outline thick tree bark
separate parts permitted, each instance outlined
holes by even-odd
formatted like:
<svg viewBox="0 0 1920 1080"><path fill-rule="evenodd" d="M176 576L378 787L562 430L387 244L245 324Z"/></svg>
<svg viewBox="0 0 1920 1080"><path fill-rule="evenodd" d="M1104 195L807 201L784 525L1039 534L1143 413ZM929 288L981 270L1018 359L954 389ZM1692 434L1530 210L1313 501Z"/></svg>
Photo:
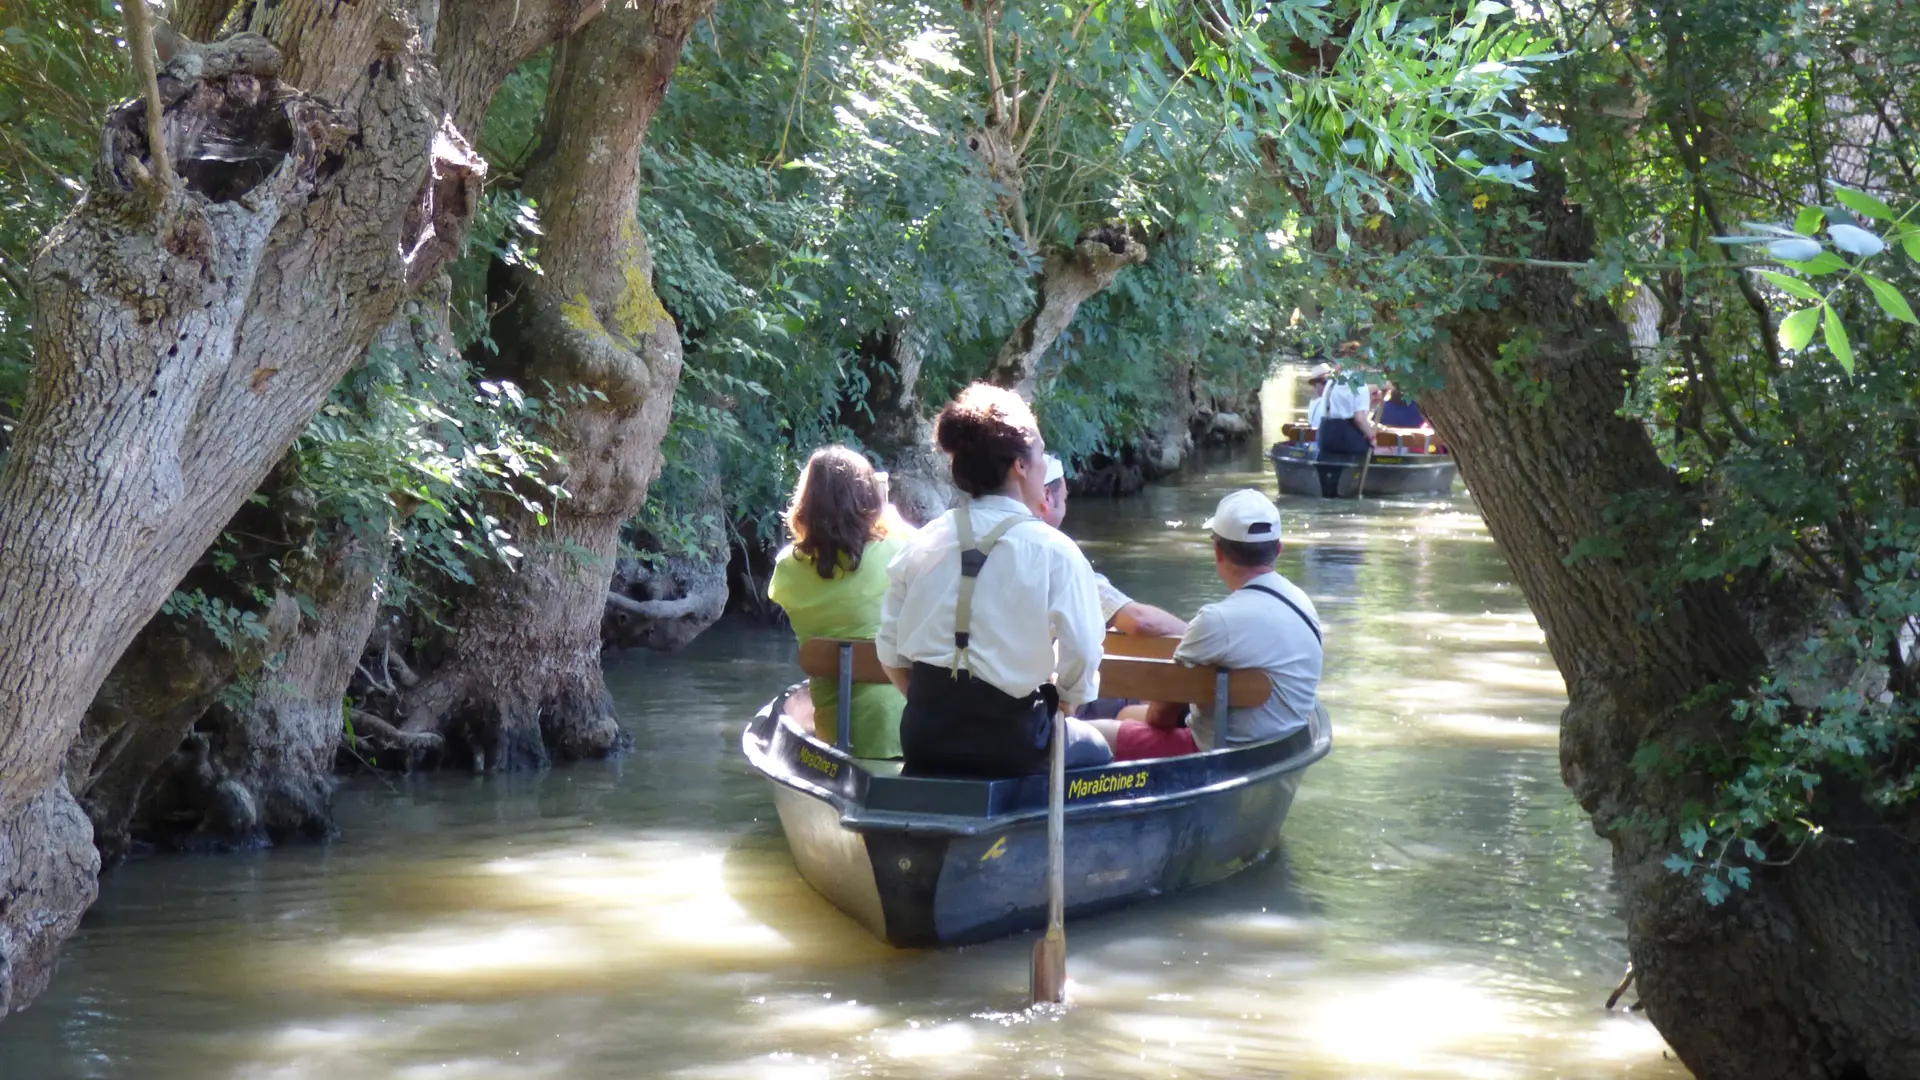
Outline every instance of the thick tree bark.
<svg viewBox="0 0 1920 1080"><path fill-rule="evenodd" d="M175 0L170 9L169 18L173 31L178 35L195 42L204 42L213 40L222 28L234 6L234 0Z"/></svg>
<svg viewBox="0 0 1920 1080"><path fill-rule="evenodd" d="M1738 742L1740 733L1708 687L1744 687L1765 661L1753 630L1726 592L1705 586L1684 595L1654 595L1634 568L1662 555L1647 530L1629 531L1620 557L1569 559L1580 539L1612 534L1606 514L1624 498L1669 505L1684 515L1683 493L1660 461L1644 427L1616 414L1635 364L1625 326L1604 304L1585 302L1562 271L1521 266L1505 273L1502 306L1453 316L1434 357L1445 385L1421 400L1445 439L1543 629L1570 692L1560 738L1563 776L1612 848L1640 994L1649 1016L1686 1064L1702 1079L1920 1076L1920 974L1920 847L1912 830L1876 814L1850 792L1831 791L1833 840L1802 852L1788 865L1762 869L1721 908L1708 907L1697 886L1661 865L1675 843L1647 820L1679 820L1684 802L1711 796L1708 779L1633 766L1643 741L1678 761L1688 745ZM1583 261L1592 254L1592 232L1549 183L1535 205L1546 226L1523 255ZM1496 370L1506 346L1520 373Z"/></svg>
<svg viewBox="0 0 1920 1080"><path fill-rule="evenodd" d="M414 14L434 7L384 0L342 5L315 0L288 0L247 14L264 25L302 27L298 47L285 55L264 37L242 32L207 46L178 41L161 77L165 136L178 181L157 184L150 173L143 102L127 103L110 116L93 189L43 248L33 267L36 365L25 416L0 477L0 857L0 1012L22 1006L45 986L54 952L94 896L97 863L85 817L58 774L66 751L109 669L244 498L258 486L336 382L411 291L439 270L478 203L480 164L444 117L449 106ZM538 11L537 0L475 0L457 7ZM280 78L286 68L312 81L302 92Z"/></svg>
<svg viewBox="0 0 1920 1080"><path fill-rule="evenodd" d="M410 268L400 257L403 218L423 186L437 111L429 72L402 39L362 59L358 114L345 113L281 84L279 53L262 37L240 35L175 56L164 80L168 139L183 182L161 189L145 179L143 106L125 105L111 119L95 186L34 262L36 366L26 416L0 479L0 733L0 826L18 837L16 818L31 807L46 820L84 820L56 773L81 716L114 661L245 496L256 487L340 374L398 302ZM93 892L90 853L69 852L58 864L89 877L37 896L18 865L0 864L0 956L11 957L16 1007L43 987L54 944L70 932ZM254 149L255 159L238 163L202 150L214 139ZM55 910L38 902L51 895L69 903ZM83 827L57 838L85 840Z"/></svg>
<svg viewBox="0 0 1920 1080"><path fill-rule="evenodd" d="M80 734L68 750L65 766L66 783L89 816L103 864L111 864L128 853L136 836L135 820L158 787L174 755L199 720L234 682L257 673L263 663L286 643L300 615L296 601L282 596L266 616L266 638L222 643L209 628L194 621L160 615L149 621L118 661L84 717Z"/></svg>
<svg viewBox="0 0 1920 1080"><path fill-rule="evenodd" d="M1032 399L1040 359L1071 323L1080 305L1110 285L1126 267L1143 263L1148 259L1147 247L1118 227L1104 227L1081 236L1071 250L1049 255L1040 278L1034 308L1004 343L988 373L988 380Z"/></svg>
<svg viewBox="0 0 1920 1080"><path fill-rule="evenodd" d="M331 804L333 763L343 730L343 694L355 672L379 611L386 565L384 536L357 537L347 533L302 556L291 587L301 595L299 625L273 665L240 705L215 707L201 725L207 742L205 776L197 783L175 786L175 799L154 799L141 824L160 843L179 848L245 849L296 840L325 840L333 834Z"/></svg>
<svg viewBox="0 0 1920 1080"><path fill-rule="evenodd" d="M527 552L513 573L488 573L455 609L446 662L406 701L406 731L439 730L480 769L541 767L551 760L607 756L631 744L614 715L599 665L601 634L621 525L641 507L654 474L682 364L679 331L653 291L651 258L635 218L641 145L690 32L711 8L711 0L643 0L613 10L566 41L557 58L542 142L526 190L543 210L541 274L498 264L490 289L501 303L493 328L500 349L492 372L529 387L552 386L557 399L547 436L565 459L552 478L569 494L546 509L552 522L544 528L520 505L505 504L499 516Z"/></svg>

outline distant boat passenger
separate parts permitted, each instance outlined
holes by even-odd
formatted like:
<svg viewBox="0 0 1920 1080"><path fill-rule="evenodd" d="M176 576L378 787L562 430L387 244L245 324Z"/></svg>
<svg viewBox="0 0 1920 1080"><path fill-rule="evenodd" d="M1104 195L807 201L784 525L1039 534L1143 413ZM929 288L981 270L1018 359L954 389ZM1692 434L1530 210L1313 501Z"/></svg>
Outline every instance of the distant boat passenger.
<svg viewBox="0 0 1920 1080"><path fill-rule="evenodd" d="M1306 427L1317 430L1324 418L1326 405L1325 394L1326 386L1334 370L1333 365L1323 362L1316 365L1310 370L1307 381L1312 397L1308 410Z"/></svg>
<svg viewBox="0 0 1920 1080"><path fill-rule="evenodd" d="M1371 405L1369 389L1365 384L1345 381L1337 371L1330 371L1321 398L1323 405L1321 418L1317 428L1315 456L1323 497L1338 497L1339 480L1345 466L1362 464L1370 456L1375 440L1375 426L1370 417Z"/></svg>
<svg viewBox="0 0 1920 1080"><path fill-rule="evenodd" d="M1387 386L1387 394L1380 407L1380 423L1388 428L1417 429L1428 426L1427 421L1417 404L1406 397L1396 384L1389 382Z"/></svg>
<svg viewBox="0 0 1920 1080"><path fill-rule="evenodd" d="M847 447L831 446L815 451L804 469L785 518L793 542L779 554L769 587L769 598L786 610L798 640L828 638L867 639L878 632L889 564L911 537L911 529L895 515L887 515L884 487L865 457ZM905 696L891 684L863 684L854 687L850 708L852 755L863 758L900 758L899 727ZM815 679L810 685L816 735L830 744L837 740L838 691L833 683Z"/></svg>
<svg viewBox="0 0 1920 1080"><path fill-rule="evenodd" d="M960 505L928 523L892 564L875 645L879 660L908 699L901 726L901 743L908 771L928 775L991 777L1043 772L1048 765L1055 711L1096 697L1104 631L1094 573L1078 546L1029 511L1044 502L1044 445L1030 409L1015 393L985 384L974 384L941 411L935 425L936 443L949 455L953 482L967 497ZM1112 755L1104 739L1086 722L1068 718L1067 767L1104 764Z"/></svg>

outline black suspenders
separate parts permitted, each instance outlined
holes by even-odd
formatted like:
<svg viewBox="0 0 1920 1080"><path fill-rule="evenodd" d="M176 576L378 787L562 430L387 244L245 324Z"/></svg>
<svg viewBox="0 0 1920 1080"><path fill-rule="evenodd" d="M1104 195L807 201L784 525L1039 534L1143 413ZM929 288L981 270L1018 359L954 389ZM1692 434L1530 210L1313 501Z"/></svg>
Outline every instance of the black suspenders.
<svg viewBox="0 0 1920 1080"><path fill-rule="evenodd" d="M1245 588L1260 592L1279 600L1297 614L1307 625L1319 643L1324 647L1324 639L1321 631L1314 621L1298 606L1277 590L1265 586L1254 584L1247 584Z"/></svg>

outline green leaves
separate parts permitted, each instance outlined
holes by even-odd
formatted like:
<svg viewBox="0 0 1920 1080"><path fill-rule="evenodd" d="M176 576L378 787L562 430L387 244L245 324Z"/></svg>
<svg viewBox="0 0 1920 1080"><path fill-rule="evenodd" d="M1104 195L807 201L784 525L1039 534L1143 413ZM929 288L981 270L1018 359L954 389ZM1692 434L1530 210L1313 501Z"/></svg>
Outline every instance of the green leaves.
<svg viewBox="0 0 1920 1080"><path fill-rule="evenodd" d="M1775 271L1761 269L1754 272L1789 294L1800 298L1818 302L1824 302L1822 294L1801 280Z"/></svg>
<svg viewBox="0 0 1920 1080"><path fill-rule="evenodd" d="M1793 313L1781 321L1778 330L1778 338L1781 345L1792 352L1807 347L1826 309L1823 304Z"/></svg>
<svg viewBox="0 0 1920 1080"><path fill-rule="evenodd" d="M1906 299L1889 283L1879 277L1862 273L1861 278L1867 286L1883 311L1891 318L1913 325L1920 325L1913 310Z"/></svg>
<svg viewBox="0 0 1920 1080"><path fill-rule="evenodd" d="M1873 196L1846 188L1836 187L1834 191L1835 198L1844 206L1858 214L1877 220L1886 221L1895 221L1895 213L1885 202Z"/></svg>
<svg viewBox="0 0 1920 1080"><path fill-rule="evenodd" d="M1827 306L1823 305L1821 309L1825 316L1822 323L1827 348L1850 376L1854 373L1854 357L1850 341L1842 321Z"/></svg>

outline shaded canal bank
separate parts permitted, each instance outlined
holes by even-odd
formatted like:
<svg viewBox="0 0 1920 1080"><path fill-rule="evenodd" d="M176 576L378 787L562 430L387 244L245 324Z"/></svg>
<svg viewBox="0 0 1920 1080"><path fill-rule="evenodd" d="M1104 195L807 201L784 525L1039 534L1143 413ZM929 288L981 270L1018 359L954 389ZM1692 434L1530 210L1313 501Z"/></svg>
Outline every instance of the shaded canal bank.
<svg viewBox="0 0 1920 1080"><path fill-rule="evenodd" d="M0 1076L41 1078L710 1077L968 1076L1681 1076L1648 1023L1599 1008L1625 960L1601 844L1558 779L1555 728L1563 691L1531 617L1466 497L1448 503L1282 501L1288 542L1281 569L1313 596L1329 628L1325 694L1336 721L1336 751L1309 773L1287 827L1284 857L1212 889L1069 925L1076 1008L1061 1017L1022 1015L1029 938L943 953L902 953L878 944L807 889L792 871L765 791L737 759L743 721L795 673L789 634L725 621L682 654L621 656L607 675L640 748L633 759L524 777L427 777L342 791L338 844L239 857L147 859L115 870L46 998L0 1027ZM1197 525L1225 489L1273 482L1251 453L1181 485L1152 487L1134 500L1076 502L1066 523L1101 568L1139 598L1185 613L1220 594Z"/></svg>

